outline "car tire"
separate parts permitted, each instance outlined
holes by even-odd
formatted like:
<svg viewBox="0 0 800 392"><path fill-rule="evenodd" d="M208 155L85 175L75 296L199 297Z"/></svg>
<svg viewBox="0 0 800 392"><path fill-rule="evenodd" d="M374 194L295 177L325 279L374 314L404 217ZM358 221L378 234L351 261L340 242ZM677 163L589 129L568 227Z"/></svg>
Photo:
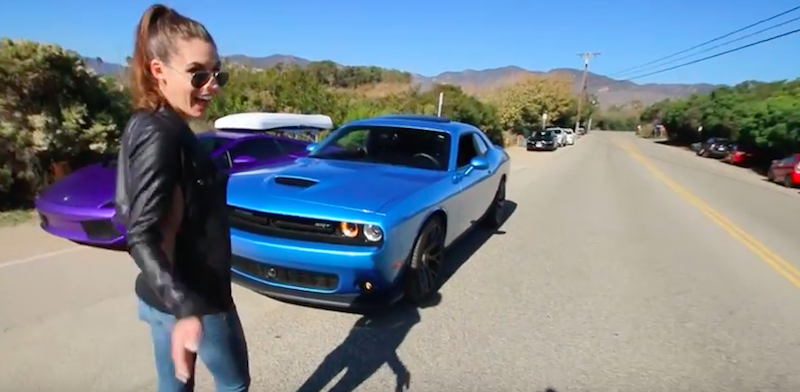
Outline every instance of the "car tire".
<svg viewBox="0 0 800 392"><path fill-rule="evenodd" d="M767 174L766 176L768 181L773 182L775 181L774 174L772 170L768 170Z"/></svg>
<svg viewBox="0 0 800 392"><path fill-rule="evenodd" d="M418 235L411 253L405 277L405 298L413 304L420 304L438 289L439 277L444 260L445 230L444 224L440 217L431 217L423 227Z"/></svg>
<svg viewBox="0 0 800 392"><path fill-rule="evenodd" d="M497 229L502 225L503 221L504 208L505 204L506 190L505 179L501 179L492 202L484 214L480 222L483 227L490 229Z"/></svg>
<svg viewBox="0 0 800 392"><path fill-rule="evenodd" d="M783 181L783 185L788 188L794 188L794 183L793 185L792 179L790 175L785 175Z"/></svg>

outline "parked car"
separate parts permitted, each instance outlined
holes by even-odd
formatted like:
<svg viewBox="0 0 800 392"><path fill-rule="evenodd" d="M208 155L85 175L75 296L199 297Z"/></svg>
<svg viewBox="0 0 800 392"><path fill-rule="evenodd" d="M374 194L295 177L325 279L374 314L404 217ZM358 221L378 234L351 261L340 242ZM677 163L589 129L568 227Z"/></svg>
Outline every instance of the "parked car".
<svg viewBox="0 0 800 392"><path fill-rule="evenodd" d="M732 142L726 138L711 137L705 142L700 145L697 151L698 156L720 159L724 157L729 153L729 149Z"/></svg>
<svg viewBox="0 0 800 392"><path fill-rule="evenodd" d="M112 220L115 213L114 195L117 168L115 155L109 155L101 162L80 169L54 183L44 190L34 203L40 218L40 227L50 234L85 244L102 246L119 247L125 244L125 228ZM198 134L199 143L212 157L222 171L230 174L261 166L288 163L299 157L307 155L306 147L310 142L264 134L268 131L301 130L309 131L332 128L331 118L323 115L306 115L271 113L242 113L223 117L215 122L215 130Z"/></svg>
<svg viewBox="0 0 800 392"><path fill-rule="evenodd" d="M556 137L556 141L559 147L566 146L566 135L562 128L558 127L550 127L545 129L545 131L549 131L553 132Z"/></svg>
<svg viewBox="0 0 800 392"><path fill-rule="evenodd" d="M509 156L501 147L494 146L477 127L440 117L412 115L390 115L351 122L342 126L318 145L309 146L310 154L288 166L251 171L231 176L228 187L233 259L233 277L238 284L280 299L329 307L364 309L386 307L404 296L414 302L422 301L437 289L445 260L445 250L477 223L494 229L502 225L506 186L509 175Z"/></svg>
<svg viewBox="0 0 800 392"><path fill-rule="evenodd" d="M565 128L563 131L565 135L565 139L566 145L574 145L575 141L575 135L573 130Z"/></svg>
<svg viewBox="0 0 800 392"><path fill-rule="evenodd" d="M557 141L557 137L553 131L549 130L542 131L537 131L527 139L526 146L528 151L535 151L540 150L553 151L557 150L559 146Z"/></svg>
<svg viewBox="0 0 800 392"><path fill-rule="evenodd" d="M749 151L742 149L739 145L734 144L729 148L729 152L727 156L723 158L724 162L739 166L744 166L748 165L755 160L756 156L755 154Z"/></svg>
<svg viewBox="0 0 800 392"><path fill-rule="evenodd" d="M797 187L800 183L800 154L794 154L779 160L773 160L771 165L767 173L767 178L769 181L781 183L785 186L791 188Z"/></svg>

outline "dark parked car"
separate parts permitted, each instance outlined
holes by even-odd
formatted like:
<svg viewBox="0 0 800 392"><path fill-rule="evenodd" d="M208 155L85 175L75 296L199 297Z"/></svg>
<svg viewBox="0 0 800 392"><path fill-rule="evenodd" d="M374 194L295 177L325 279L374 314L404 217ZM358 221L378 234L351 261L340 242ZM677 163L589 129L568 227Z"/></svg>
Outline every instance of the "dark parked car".
<svg viewBox="0 0 800 392"><path fill-rule="evenodd" d="M696 152L698 156L720 159L725 157L733 150L735 146L729 139L725 138L712 137L705 142L699 145L699 147Z"/></svg>
<svg viewBox="0 0 800 392"><path fill-rule="evenodd" d="M527 141L527 150L530 151L544 150L548 151L552 151L556 150L559 146L557 135L553 131L549 130L542 131L538 131L529 137Z"/></svg>

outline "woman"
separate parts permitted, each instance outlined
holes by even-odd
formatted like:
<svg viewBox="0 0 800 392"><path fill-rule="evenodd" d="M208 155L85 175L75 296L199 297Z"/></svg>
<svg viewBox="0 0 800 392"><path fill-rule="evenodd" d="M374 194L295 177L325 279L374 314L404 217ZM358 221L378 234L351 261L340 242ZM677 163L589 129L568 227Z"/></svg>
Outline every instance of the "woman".
<svg viewBox="0 0 800 392"><path fill-rule="evenodd" d="M195 361L197 354L213 375L218 391L247 391L250 383L247 348L241 324L231 294L229 225L226 214L226 180L199 147L195 136L188 126L187 120L202 116L209 102L226 82L229 75L219 70L221 65L214 41L203 25L163 5L153 5L144 13L138 27L131 67L134 112L122 135L117 178L116 200L117 218L126 224L129 253L141 270L135 287L139 302L139 318L151 325L159 392L188 391L193 390Z"/></svg>

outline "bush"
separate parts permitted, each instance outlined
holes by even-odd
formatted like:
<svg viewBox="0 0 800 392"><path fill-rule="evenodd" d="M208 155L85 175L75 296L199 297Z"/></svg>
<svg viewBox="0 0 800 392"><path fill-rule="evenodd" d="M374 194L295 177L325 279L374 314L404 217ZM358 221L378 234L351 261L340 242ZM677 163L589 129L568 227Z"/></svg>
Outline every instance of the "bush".
<svg viewBox="0 0 800 392"><path fill-rule="evenodd" d="M659 122L665 125L670 139L676 142L687 144L707 139L712 136L731 138L745 148L762 151L772 156L777 157L800 151L800 78L792 81L782 81L769 83L750 81L731 87L721 87L708 94L698 94L682 99L661 101L649 107L642 113L641 121L654 123ZM701 125L703 131L697 131Z"/></svg>
<svg viewBox="0 0 800 392"><path fill-rule="evenodd" d="M128 116L126 99L121 87L93 74L78 55L54 45L47 45L24 40L14 41L3 39L0 43L0 168L0 198L4 209L19 204L29 204L38 190L44 185L47 171L52 162L70 159L91 151L100 153L117 144L122 124Z"/></svg>

